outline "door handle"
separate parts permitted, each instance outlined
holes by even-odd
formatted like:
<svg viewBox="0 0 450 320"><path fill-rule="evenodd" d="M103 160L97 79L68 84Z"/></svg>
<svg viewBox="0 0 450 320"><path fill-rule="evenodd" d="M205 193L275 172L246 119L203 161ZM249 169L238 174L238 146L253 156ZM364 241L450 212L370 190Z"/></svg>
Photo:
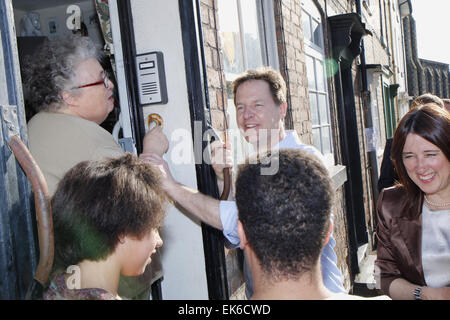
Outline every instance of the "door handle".
<svg viewBox="0 0 450 320"><path fill-rule="evenodd" d="M155 113L150 113L147 118L147 124L149 129L152 122L153 122L157 125L162 127L163 125L163 120L161 116L159 114Z"/></svg>

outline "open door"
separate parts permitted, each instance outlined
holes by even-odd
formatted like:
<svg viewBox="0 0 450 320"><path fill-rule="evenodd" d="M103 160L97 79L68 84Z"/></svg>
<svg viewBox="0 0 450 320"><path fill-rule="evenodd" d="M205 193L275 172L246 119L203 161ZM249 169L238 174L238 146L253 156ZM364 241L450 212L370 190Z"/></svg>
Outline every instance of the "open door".
<svg viewBox="0 0 450 320"><path fill-rule="evenodd" d="M31 201L31 189L25 174L19 165L8 145L12 136L17 135L27 144L26 123L18 56L12 5L10 0L0 0L0 122L1 126L0 135L0 280L0 299L24 299L27 289L32 280L34 272L37 266L37 233L35 228L34 209Z"/></svg>
<svg viewBox="0 0 450 320"><path fill-rule="evenodd" d="M170 142L169 152L164 156L176 180L192 188L217 197L217 189L212 168L203 162L203 152L207 147L207 142L203 135L208 126L207 103L205 97L205 82L203 58L201 51L201 34L198 29L198 10L196 1L173 1L155 0L150 2L143 0L109 1L118 79L122 79L126 82L119 83L121 106L130 106L130 127L123 129L132 131L136 141L136 149L140 151L140 141L149 127L147 119L150 114L158 114L164 121L163 130ZM160 249L165 279L161 283L163 299L228 299L223 240L221 232L202 224L194 218L184 214L174 207L170 207L160 234L165 244ZM160 94L143 101L143 95L150 90L142 84L150 72L159 72L152 91Z"/></svg>
<svg viewBox="0 0 450 320"><path fill-rule="evenodd" d="M14 136L19 137L27 146L28 142L26 122L33 115L33 111L28 109L24 100L21 81L21 62L28 54L32 54L38 45L46 38L62 37L73 32L80 32L89 36L102 47L104 43L94 2L90 0L77 1L74 8L74 1L62 0L56 2L52 0L35 1L31 0L0 0L0 28L1 32L0 53L0 121L1 125L0 138L0 282L0 299L24 299L33 281L33 276L38 267L38 259L39 255L38 234L35 215L35 204L30 183L25 174L8 145ZM118 118L119 111L118 107L102 125L111 132ZM79 16L80 28L71 29L70 25L74 20L74 14ZM104 69L112 71L111 65L107 59L104 63Z"/></svg>
<svg viewBox="0 0 450 320"><path fill-rule="evenodd" d="M130 1L109 0L110 27L113 40L112 53L114 57L113 63L104 62L103 67L111 72L115 69L116 107L102 126L117 136L125 150L138 153L142 150L142 139L149 127L148 116L155 113L162 117L164 123L163 130L170 142L170 148L165 157L175 178L180 182L214 197L218 197L217 186L212 168L207 165L203 156L208 147L208 140L204 135L212 121L208 112L208 99L200 22L199 1L134 0ZM37 237L29 183L6 145L8 130L16 130L27 143L26 120L33 115L31 110L27 110L23 98L20 74L20 58L34 51L37 44L46 38L52 39L75 31L86 33L102 46L104 45L94 0L76 1L86 28L73 30L68 27L73 21L73 1L63 0L57 2L50 0L0 0L1 17L0 102L1 119L0 185L4 186L0 190L0 299L23 299L37 265ZM228 299L227 276L222 233L181 212L176 207L170 207L161 234L165 244L161 249L162 264L164 273L159 292L163 299ZM25 21L28 13L38 13L39 27L27 29ZM148 87L142 86L142 77L151 77L150 69L159 71L155 82ZM143 94L151 95L153 100L142 99ZM120 113L121 128L115 132Z"/></svg>

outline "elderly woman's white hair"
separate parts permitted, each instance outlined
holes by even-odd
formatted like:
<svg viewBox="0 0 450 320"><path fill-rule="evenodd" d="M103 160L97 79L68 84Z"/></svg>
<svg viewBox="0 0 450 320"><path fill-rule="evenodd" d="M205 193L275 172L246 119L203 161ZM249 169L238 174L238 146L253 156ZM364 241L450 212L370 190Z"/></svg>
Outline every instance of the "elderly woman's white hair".
<svg viewBox="0 0 450 320"><path fill-rule="evenodd" d="M46 41L39 49L37 53L27 58L22 71L25 99L26 103L30 106L37 112L44 110L57 110L65 104L61 97L61 93L65 90L72 90L76 84L76 68L82 61L92 58L99 59L102 57L102 53L92 40L87 37L83 37L76 35L72 35L63 39L59 40Z"/></svg>

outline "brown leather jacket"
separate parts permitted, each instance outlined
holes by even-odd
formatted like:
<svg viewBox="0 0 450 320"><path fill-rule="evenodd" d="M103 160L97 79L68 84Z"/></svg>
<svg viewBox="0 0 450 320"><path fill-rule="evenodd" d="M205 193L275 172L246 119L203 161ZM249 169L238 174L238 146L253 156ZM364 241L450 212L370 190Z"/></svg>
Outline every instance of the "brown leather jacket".
<svg viewBox="0 0 450 320"><path fill-rule="evenodd" d="M389 287L392 281L398 278L402 278L412 283L419 285L426 285L423 271L421 255L422 227L421 210L422 212L423 196L419 205L412 210L407 210L406 206L408 199L405 190L401 187L392 187L383 190L379 197L377 205L377 213L378 217L377 234L378 241L377 250L377 257L375 264L378 268L380 272L381 291L385 294L389 295Z"/></svg>

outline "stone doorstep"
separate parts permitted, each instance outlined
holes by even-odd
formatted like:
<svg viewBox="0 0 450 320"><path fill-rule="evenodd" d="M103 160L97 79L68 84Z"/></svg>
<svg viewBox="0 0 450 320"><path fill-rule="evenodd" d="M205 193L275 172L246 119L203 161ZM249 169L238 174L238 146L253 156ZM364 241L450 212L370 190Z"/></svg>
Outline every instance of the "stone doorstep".
<svg viewBox="0 0 450 320"><path fill-rule="evenodd" d="M360 267L363 261L366 257L368 253L368 243L365 244L360 246L359 245L357 252L358 264Z"/></svg>
<svg viewBox="0 0 450 320"><path fill-rule="evenodd" d="M356 275L355 280L354 282L364 284L364 283L369 284L375 284L374 271L374 263L376 259L376 255L372 254L368 255L359 263L360 273Z"/></svg>
<svg viewBox="0 0 450 320"><path fill-rule="evenodd" d="M374 275L374 271L376 256L376 252L372 252L368 253L366 252L360 257L362 258L359 262L360 273L356 275L352 288L352 294L367 297L372 297L377 296L381 294L378 289Z"/></svg>
<svg viewBox="0 0 450 320"><path fill-rule="evenodd" d="M247 300L245 293L245 283L244 283L231 295L230 300Z"/></svg>

